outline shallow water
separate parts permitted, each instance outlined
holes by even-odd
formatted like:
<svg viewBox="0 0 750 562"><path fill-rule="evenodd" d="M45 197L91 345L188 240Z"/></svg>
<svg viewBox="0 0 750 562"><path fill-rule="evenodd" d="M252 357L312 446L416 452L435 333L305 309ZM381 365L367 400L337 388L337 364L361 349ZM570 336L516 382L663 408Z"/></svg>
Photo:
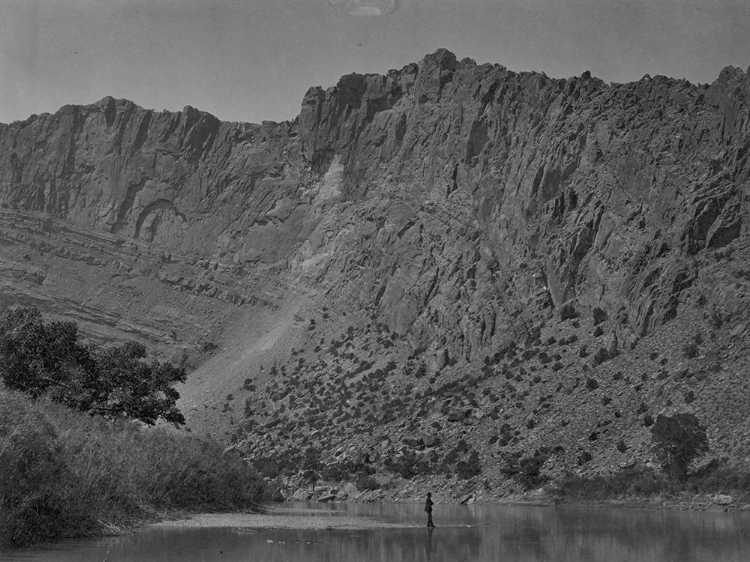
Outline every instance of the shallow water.
<svg viewBox="0 0 750 562"><path fill-rule="evenodd" d="M296 504L294 506L315 509L309 516L334 510L337 514L377 519L407 525L401 528L357 530L300 530L278 529L156 527L128 536L94 540L70 541L47 547L0 553L0 560L11 562L194 562L227 561L296 562L375 561L381 562L538 561L624 561L683 562L700 561L745 562L750 559L750 513L692 512L596 508L477 505L473 506L435 505L434 517L437 527L432 532L423 527L425 515L420 504Z"/></svg>

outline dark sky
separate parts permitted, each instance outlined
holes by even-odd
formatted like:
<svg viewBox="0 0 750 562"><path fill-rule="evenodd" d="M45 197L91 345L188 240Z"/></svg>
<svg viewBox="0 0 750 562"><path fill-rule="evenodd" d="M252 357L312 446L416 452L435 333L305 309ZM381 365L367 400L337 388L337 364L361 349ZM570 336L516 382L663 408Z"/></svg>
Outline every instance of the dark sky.
<svg viewBox="0 0 750 562"><path fill-rule="evenodd" d="M502 64L515 71L533 70L564 78L587 71L607 81L626 82L657 73L698 82L712 82L724 66L732 65L747 69L750 64L750 0L0 0L0 122L6 123L35 113L53 112L66 103L89 104L107 95L130 99L147 108L179 111L187 104L212 113L224 120L251 121L293 119L308 86L333 86L341 75L351 72L383 72L413 62L443 46L462 58Z"/></svg>

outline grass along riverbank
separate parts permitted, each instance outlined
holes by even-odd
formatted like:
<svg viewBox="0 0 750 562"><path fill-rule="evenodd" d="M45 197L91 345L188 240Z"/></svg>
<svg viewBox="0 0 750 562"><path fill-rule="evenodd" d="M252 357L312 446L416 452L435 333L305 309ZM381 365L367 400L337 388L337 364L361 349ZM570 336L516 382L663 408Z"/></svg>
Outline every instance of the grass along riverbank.
<svg viewBox="0 0 750 562"><path fill-rule="evenodd" d="M46 400L32 401L22 395L0 390L0 547L14 547L40 542L118 532L160 519L170 512L227 511L257 509L263 493L262 480L241 458L223 452L221 445L169 428L150 428L124 419L113 423L74 411Z"/></svg>

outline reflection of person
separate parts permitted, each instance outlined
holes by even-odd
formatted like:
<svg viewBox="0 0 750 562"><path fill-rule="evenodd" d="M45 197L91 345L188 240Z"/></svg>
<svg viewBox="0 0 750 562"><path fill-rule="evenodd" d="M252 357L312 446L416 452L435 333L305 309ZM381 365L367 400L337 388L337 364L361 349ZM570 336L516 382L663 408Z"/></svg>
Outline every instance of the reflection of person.
<svg viewBox="0 0 750 562"><path fill-rule="evenodd" d="M434 526L432 527L428 527L428 532L427 530L428 535L426 547L426 562L432 562L432 548L433 532Z"/></svg>
<svg viewBox="0 0 750 562"><path fill-rule="evenodd" d="M432 517L433 502L431 498L431 493L428 492L427 495L424 509L428 516L427 525L428 528L435 528Z"/></svg>

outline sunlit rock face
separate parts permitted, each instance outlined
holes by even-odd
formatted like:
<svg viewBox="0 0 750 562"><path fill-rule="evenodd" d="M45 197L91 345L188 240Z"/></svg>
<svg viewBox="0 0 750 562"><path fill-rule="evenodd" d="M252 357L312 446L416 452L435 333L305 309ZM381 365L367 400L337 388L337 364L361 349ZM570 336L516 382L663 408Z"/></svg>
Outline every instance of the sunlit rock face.
<svg viewBox="0 0 750 562"><path fill-rule="evenodd" d="M570 301L603 308L622 320L615 327L621 341L633 341L676 315L682 293L697 277L695 257L730 243L742 234L748 161L739 147L745 139L747 74L728 68L710 87L662 77L613 86L588 75L562 80L457 58L441 49L420 62L384 75L347 75L329 90L313 88L304 96L300 116L292 123L254 125L223 122L190 106L178 113L147 111L126 100L107 98L90 106L70 106L0 128L0 205L11 231L22 211L42 213L116 245L91 263L123 262L122 251L135 262L155 253L169 256L153 264L153 276L162 284L233 301L251 298L241 275L268 270L264 279L287 277L314 290L347 298L353 307L371 307L383 321L415 344L438 341L451 357L474 359L504 338L515 314ZM213 279L205 282L175 270L208 259ZM365 8L364 2L338 3L342 9ZM392 1L370 5L387 11Z"/></svg>
<svg viewBox="0 0 750 562"><path fill-rule="evenodd" d="M747 316L746 257L750 128L750 79L740 69L726 68L711 86L656 76L627 84L608 84L588 74L561 80L463 59L441 49L417 63L379 75L346 75L328 89L312 88L304 95L299 116L293 122L253 124L223 122L190 106L179 112L154 112L112 97L88 106L72 106L0 127L0 295L3 304L34 304L51 313L78 320L89 338L104 341L137 338L197 371L186 390L191 417L210 413L249 376L257 377L301 347L315 354L349 326L381 325L390 333L377 358L419 350L430 374L453 367L477 366L511 343L533 342L569 302L587 319L596 307L608 318L590 344L627 352L641 340L700 305L737 319ZM341 10L392 10L396 3L335 2ZM309 334L328 330L313 342Z"/></svg>
<svg viewBox="0 0 750 562"><path fill-rule="evenodd" d="M344 12L350 15L362 17L380 16L390 13L396 9L396 0L329 0L330 5L336 9Z"/></svg>

